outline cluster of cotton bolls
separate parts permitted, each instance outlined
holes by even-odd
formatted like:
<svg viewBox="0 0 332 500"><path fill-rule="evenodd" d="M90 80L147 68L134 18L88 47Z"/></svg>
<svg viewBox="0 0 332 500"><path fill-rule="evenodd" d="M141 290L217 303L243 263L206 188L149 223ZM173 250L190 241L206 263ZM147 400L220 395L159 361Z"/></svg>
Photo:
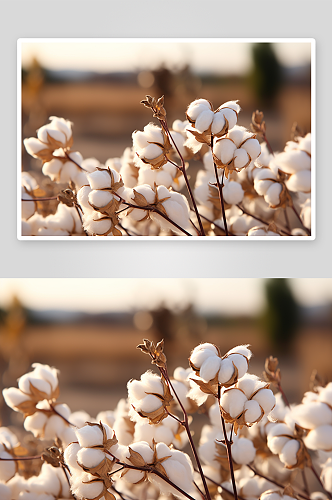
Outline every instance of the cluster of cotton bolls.
<svg viewBox="0 0 332 500"><path fill-rule="evenodd" d="M142 103L153 110L160 124L149 123L142 129L132 133L132 146L125 149L121 157L108 159L102 164L95 158L84 158L79 151L73 151L72 123L64 118L50 117L51 122L37 130L37 137L24 139L25 150L32 156L42 161L42 173L53 182L52 192L43 199L40 193L51 189L49 181L41 184L41 189L37 190L33 172L29 179L25 172L22 181L22 236L221 236L307 236L311 229L311 134L287 142L284 152L273 155L264 141L260 144L256 135L237 123L240 107L237 100L225 102L215 110L211 102L201 98L190 103L186 112L186 121L177 119L168 127L162 99L156 100L149 96ZM56 192L59 203L55 214L46 207L42 214L41 204ZM204 167L195 172L191 186L186 172L192 161L202 161ZM66 185L72 190L72 203L66 204L58 192ZM286 211L290 206L298 214L289 222ZM114 182L109 182L106 172L112 172ZM147 203L147 210L143 204L144 199Z"/></svg>
<svg viewBox="0 0 332 500"><path fill-rule="evenodd" d="M189 441L193 443L187 415L187 427L179 415L198 412L203 423L198 440L197 456L205 476L211 499L234 493L230 470L230 459L238 494L244 500L290 500L294 497L291 488L280 489L280 484L286 485L292 482L297 471L318 466L325 493L312 492L309 498L326 500L325 492L332 491L332 383L305 393L301 404L288 406L279 392L275 396L267 384L254 375L247 373L251 352L248 345L237 346L222 356L218 347L210 343L203 343L194 348L189 358L190 368L176 367L172 377L167 376L166 361L162 361L159 375L151 371L144 372L139 380L131 379L127 384L128 398L120 400L115 409L99 412L95 419L83 411L71 413L67 405L56 403L59 395L58 370L47 365L34 364L32 371L19 378L17 388L3 389L6 404L25 415L24 428L44 443L55 442L56 459L43 464L38 474L23 475L13 458L26 454L13 432L7 428L0 428L0 498L4 500L56 500L74 498L78 500L105 500L146 498L168 500L174 495L182 499L184 492L195 500L200 499L196 487L204 491L203 477L196 471L187 451ZM301 488L298 480L294 488Z"/></svg>

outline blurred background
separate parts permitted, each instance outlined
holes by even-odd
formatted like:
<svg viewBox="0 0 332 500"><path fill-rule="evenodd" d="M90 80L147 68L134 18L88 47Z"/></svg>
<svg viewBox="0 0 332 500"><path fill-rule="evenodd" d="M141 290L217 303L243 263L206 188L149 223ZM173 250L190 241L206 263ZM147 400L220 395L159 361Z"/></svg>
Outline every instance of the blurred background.
<svg viewBox="0 0 332 500"><path fill-rule="evenodd" d="M120 157L127 146L131 146L131 135L134 130L141 129L152 120L151 113L139 103L147 94L157 97L164 95L169 124L175 119L184 120L188 104L197 98L203 97L211 101L215 108L229 100L238 100L242 109L238 123L249 128L252 114L257 108L265 113L268 140L276 151L283 149L286 141L290 140L292 127L295 121L304 134L311 131L311 46L310 42L245 43L202 40L198 41L132 40L115 41L93 40L46 40L37 41L21 40L22 81L22 138L35 136L36 129L48 122L49 115L60 116L74 123L74 150L80 151L84 158L95 157L103 164L108 158ZM40 162L31 158L23 150L23 170L40 170Z"/></svg>
<svg viewBox="0 0 332 500"><path fill-rule="evenodd" d="M68 404L72 411L85 410L94 418L99 411L114 409L119 399L126 396L126 382L132 378L139 378L144 371L153 368L148 357L135 348L145 337L156 342L164 338L170 374L178 365L187 368L190 352L199 342L212 342L219 346L222 353L240 344L250 344L253 354L250 364L250 372L262 377L266 357L272 355L279 358L284 389L290 402L300 402L304 391L309 390L311 376L315 368L323 382L332 381L332 279L275 279L0 279L0 382L3 387L17 386L17 378L31 369L31 363L38 362L54 366L60 370L60 401ZM1 396L0 417L2 425L14 424L21 416L7 408Z"/></svg>

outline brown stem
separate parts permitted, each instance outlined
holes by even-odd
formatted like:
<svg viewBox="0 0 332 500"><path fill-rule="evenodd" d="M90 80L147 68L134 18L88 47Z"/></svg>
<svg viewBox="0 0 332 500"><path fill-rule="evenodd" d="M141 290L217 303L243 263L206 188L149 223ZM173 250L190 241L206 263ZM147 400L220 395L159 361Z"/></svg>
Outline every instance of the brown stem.
<svg viewBox="0 0 332 500"><path fill-rule="evenodd" d="M238 500L238 497L236 485L234 473L233 463L231 451L231 445L227 437L225 422L221 411L220 403L221 387L219 383L218 386L218 403L219 407L222 426L226 448L229 465L234 495L235 500Z"/></svg>
<svg viewBox="0 0 332 500"><path fill-rule="evenodd" d="M225 229L210 219L205 216L201 214L200 213L200 217L205 220L211 224L213 224L219 229L224 232L225 232ZM228 235L231 236L235 236L233 232L232 234L228 229ZM192 209L191 209L192 211L194 210Z"/></svg>
<svg viewBox="0 0 332 500"><path fill-rule="evenodd" d="M0 461L16 461L27 460L42 459L42 455L38 455L36 456L27 456L19 457L5 458L1 458L0 456Z"/></svg>
<svg viewBox="0 0 332 500"><path fill-rule="evenodd" d="M271 155L272 154L274 157L274 153L272 148L264 132L262 135L263 139L266 143L269 151Z"/></svg>
<svg viewBox="0 0 332 500"><path fill-rule="evenodd" d="M324 486L320 478L319 474L318 474L312 464L311 467L310 467L312 471L319 483L325 494L329 496L332 500L332 494L324 488Z"/></svg>
<svg viewBox="0 0 332 500"><path fill-rule="evenodd" d="M221 207L222 214L224 225L224 229L227 237L229 235L228 232L226 217L225 213L224 200L223 195L222 188L224 184L224 170L223 168L222 177L222 184L220 184L219 175L218 177L217 167L214 161L213 162L215 175L219 194L219 198ZM211 146L211 153L213 149L213 136L211 136L211 143L210 148Z"/></svg>
<svg viewBox="0 0 332 500"><path fill-rule="evenodd" d="M172 384L168 374L167 367L163 368L159 366L159 369L176 398L177 401L182 411L184 419L183 422L181 422L185 429L187 434L192 451L194 455L195 459L203 484L207 500L211 500L210 492L209 491L199 459L192 437L189 427L188 415Z"/></svg>
<svg viewBox="0 0 332 500"><path fill-rule="evenodd" d="M69 425L76 428L78 427L74 424L73 424L57 411L53 405L49 401L50 408L52 412L56 414L56 415L60 417ZM49 410L44 410L47 411Z"/></svg>
<svg viewBox="0 0 332 500"><path fill-rule="evenodd" d="M286 406L290 407L290 405L286 395L283 390L279 381L277 385L279 391L281 394L285 404L286 404Z"/></svg>
<svg viewBox="0 0 332 500"><path fill-rule="evenodd" d="M71 158L67 151L63 150L64 153L67 159L73 163L83 171L87 172L84 168L79 165L76 161ZM57 157L52 155L54 157L52 158L57 158Z"/></svg>
<svg viewBox="0 0 332 500"><path fill-rule="evenodd" d="M305 473L305 469L302 469L302 476L304 487L305 492L308 497L310 497L310 493L307 480Z"/></svg>
<svg viewBox="0 0 332 500"><path fill-rule="evenodd" d="M166 120L159 120L163 128L172 142L179 156L181 161L181 165L180 170L182 171L189 194L192 203L194 208L199 225L201 236L205 236L205 234L201 219L198 210L189 182L187 175L185 166L185 162L172 136L170 133Z"/></svg>
<svg viewBox="0 0 332 500"><path fill-rule="evenodd" d="M21 201L44 201L57 200L57 196L53 197L46 197L26 199L21 199Z"/></svg>
<svg viewBox="0 0 332 500"><path fill-rule="evenodd" d="M257 220L265 225L269 226L269 222L266 221L252 214L245 209L239 204L235 205L245 214ZM278 228L278 230L288 236L290 236L292 235L288 232L282 229Z"/></svg>

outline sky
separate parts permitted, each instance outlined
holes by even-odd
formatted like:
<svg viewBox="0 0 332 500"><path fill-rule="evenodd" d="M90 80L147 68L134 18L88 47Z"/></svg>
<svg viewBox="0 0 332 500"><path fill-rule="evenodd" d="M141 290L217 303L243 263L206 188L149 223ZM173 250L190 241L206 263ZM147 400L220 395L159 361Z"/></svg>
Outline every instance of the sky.
<svg viewBox="0 0 332 500"><path fill-rule="evenodd" d="M0 283L0 307L6 307L15 293L26 307L38 309L51 309L80 310L93 313L100 312L116 312L155 308L163 302L170 307L182 307L192 302L200 312L219 312L225 314L254 314L259 312L264 305L264 279L241 279L237 278L229 279L218 278L214 279L197 278L189 279L156 279L104 278L94 279L76 278L60 279L54 278L50 279L42 278L11 279L1 278ZM332 303L332 279L294 278L289 280L293 291L300 304L306 306L314 306Z"/></svg>
<svg viewBox="0 0 332 500"><path fill-rule="evenodd" d="M36 57L43 66L49 69L58 70L68 69L73 70L90 70L99 72L153 70L163 62L171 69L189 63L194 71L210 71L221 74L226 73L239 74L247 72L251 67L250 43L231 39L221 42L222 39L189 39L178 39L174 42L170 39L148 39L142 43L142 39L116 39L112 41L100 39L76 39L63 41L63 39L42 39L38 40L22 39L20 43L23 66L30 66L33 57ZM310 62L311 48L309 41L307 40L301 42L288 40L286 44L281 38L275 45L275 50L280 62L286 66L302 65Z"/></svg>

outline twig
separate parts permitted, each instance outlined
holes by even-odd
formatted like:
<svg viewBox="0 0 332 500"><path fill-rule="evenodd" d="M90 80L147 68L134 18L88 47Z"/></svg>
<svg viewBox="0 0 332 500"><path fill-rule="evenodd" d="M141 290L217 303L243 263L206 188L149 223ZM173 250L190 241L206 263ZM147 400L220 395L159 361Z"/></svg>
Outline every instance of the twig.
<svg viewBox="0 0 332 500"><path fill-rule="evenodd" d="M228 231L226 218L224 202L223 194L222 190L224 183L224 170L223 168L222 177L222 184L220 184L219 175L218 177L217 167L214 161L213 162L215 175L218 189L219 197L224 225L226 236L228 236ZM211 143L210 147L212 152L213 148L213 138L211 135Z"/></svg>
<svg viewBox="0 0 332 500"><path fill-rule="evenodd" d="M234 473L233 463L231 451L231 446L227 436L225 421L222 414L220 404L221 387L219 383L218 385L218 403L219 407L222 426L226 448L229 465L231 477L232 487L233 485L234 496L235 500L238 500L238 497L236 485Z"/></svg>

